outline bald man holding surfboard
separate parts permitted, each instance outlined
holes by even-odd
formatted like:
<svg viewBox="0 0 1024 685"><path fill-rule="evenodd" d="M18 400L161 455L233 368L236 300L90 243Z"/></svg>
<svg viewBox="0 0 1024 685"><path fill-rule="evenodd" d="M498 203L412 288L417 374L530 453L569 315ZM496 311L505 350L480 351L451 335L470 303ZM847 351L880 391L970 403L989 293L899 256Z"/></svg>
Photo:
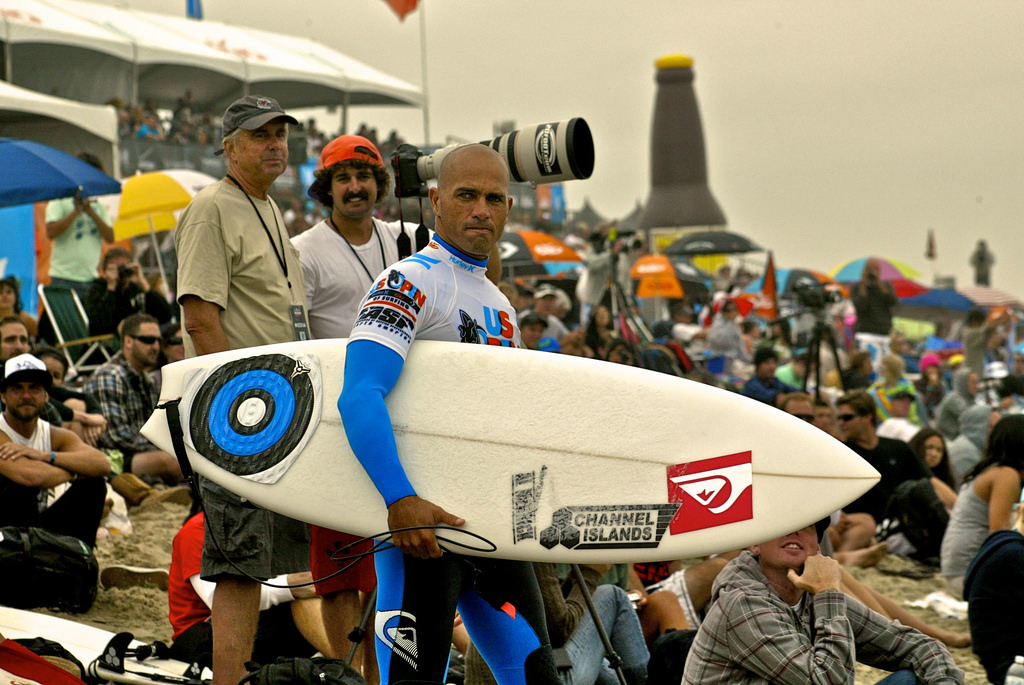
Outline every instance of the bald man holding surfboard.
<svg viewBox="0 0 1024 685"><path fill-rule="evenodd" d="M531 685L557 682L539 592L531 566L524 562L466 557L442 551L432 526L462 526L465 520L418 496L401 465L385 399L398 381L412 340L437 340L518 347L521 343L515 313L507 299L486 277L487 259L503 231L511 206L508 169L501 157L484 145L458 147L443 159L437 187L430 190L430 200L436 216L435 237L426 248L382 272L362 301L347 348L344 386L338 405L350 445L387 505L393 545L375 556L379 585L375 635L382 685L405 680L444 682L456 606L472 637L501 685Z"/></svg>

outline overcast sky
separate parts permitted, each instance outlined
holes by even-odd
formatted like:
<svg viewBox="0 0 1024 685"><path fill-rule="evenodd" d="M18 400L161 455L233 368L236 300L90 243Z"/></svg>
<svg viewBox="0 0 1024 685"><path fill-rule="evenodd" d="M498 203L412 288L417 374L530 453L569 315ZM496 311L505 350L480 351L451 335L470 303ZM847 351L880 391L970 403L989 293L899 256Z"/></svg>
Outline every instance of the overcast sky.
<svg viewBox="0 0 1024 685"><path fill-rule="evenodd" d="M206 18L314 38L412 84L423 85L419 13L424 11L430 134L435 143L449 134L468 139L489 138L494 121L511 119L522 125L582 116L594 133L597 161L592 179L565 184L570 208L578 208L586 198L606 218L622 217L649 195L650 125L655 93L655 59L680 52L694 57L695 86L703 120L711 187L733 229L774 250L777 266L829 269L842 260L872 254L899 259L920 270L929 284L935 272L954 275L962 286L973 279L967 261L978 239L985 239L996 255L992 284L1024 297L1021 230L1024 224L1024 3L1016 0L871 0L820 2L789 0L420 0L420 8L401 22L383 0L305 0L298 2L203 0ZM423 141L424 121L418 109L360 108L349 121L374 125L383 137L393 127L414 143ZM184 15L185 0L106 1L121 6ZM936 234L938 261L923 258L928 228ZM338 121L320 122L324 129L335 131Z"/></svg>

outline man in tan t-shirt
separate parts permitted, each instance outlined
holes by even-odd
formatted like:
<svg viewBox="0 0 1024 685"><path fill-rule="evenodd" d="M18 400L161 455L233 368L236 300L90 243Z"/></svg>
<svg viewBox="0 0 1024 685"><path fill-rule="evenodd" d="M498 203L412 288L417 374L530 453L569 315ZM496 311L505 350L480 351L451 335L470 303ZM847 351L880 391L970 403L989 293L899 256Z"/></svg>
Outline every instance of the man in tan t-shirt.
<svg viewBox="0 0 1024 685"><path fill-rule="evenodd" d="M180 219L175 241L179 264L177 291L183 313L185 353L189 357L245 347L308 339L304 282L299 256L288 239L281 213L267 191L286 168L288 124L298 124L272 97L246 96L229 105L223 117L223 152L227 157L227 177L198 193ZM249 577L266 578L308 566L308 526L256 507L211 482L200 479L208 526L203 552L202 578L217 582L212 613L214 685L235 684L246 674L244 663L250 659L259 611L260 585ZM213 545L209 531L221 532Z"/></svg>

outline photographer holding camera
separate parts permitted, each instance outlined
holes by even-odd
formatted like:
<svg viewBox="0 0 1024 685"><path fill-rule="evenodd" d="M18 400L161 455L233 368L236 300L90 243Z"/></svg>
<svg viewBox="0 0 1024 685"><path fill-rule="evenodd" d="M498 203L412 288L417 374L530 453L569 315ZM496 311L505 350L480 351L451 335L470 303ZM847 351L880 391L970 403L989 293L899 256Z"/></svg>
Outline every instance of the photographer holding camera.
<svg viewBox="0 0 1024 685"><path fill-rule="evenodd" d="M74 196L55 200L48 203L45 216L47 237L52 241L49 273L52 285L73 289L84 299L99 262L103 242L110 243L114 241L112 222L106 207L98 200L83 197L81 187ZM81 153L77 158L104 172L102 164L96 156L89 153Z"/></svg>
<svg viewBox="0 0 1024 685"><path fill-rule="evenodd" d="M891 284L881 278L879 261L871 257L865 262L860 281L851 288L850 296L856 312L855 335L857 349L877 349L878 353L874 358L875 364L883 356L889 352L889 342L888 337L892 328L893 310L898 300Z"/></svg>
<svg viewBox="0 0 1024 685"><path fill-rule="evenodd" d="M111 333L116 334L118 323L132 314L143 312L155 317L161 325L171 320L173 312L167 300L149 284L137 262L132 261L132 256L125 248L113 247L104 256L102 264L102 276L94 279L86 294L84 306L89 319L89 333L93 336Z"/></svg>

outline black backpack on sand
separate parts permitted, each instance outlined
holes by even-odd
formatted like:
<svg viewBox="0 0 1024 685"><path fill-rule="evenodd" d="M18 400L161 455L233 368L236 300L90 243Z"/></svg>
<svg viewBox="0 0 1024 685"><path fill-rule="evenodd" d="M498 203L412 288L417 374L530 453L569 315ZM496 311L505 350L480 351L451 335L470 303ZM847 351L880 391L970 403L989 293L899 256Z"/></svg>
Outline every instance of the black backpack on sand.
<svg viewBox="0 0 1024 685"><path fill-rule="evenodd" d="M367 685L362 676L342 660L323 657L304 658L294 657L279 657L274 663L262 666L253 662L245 664L250 673L240 681L239 685L249 683L256 685Z"/></svg>
<svg viewBox="0 0 1024 685"><path fill-rule="evenodd" d="M0 576L5 581L0 584L0 604L15 608L54 608L75 613L83 613L91 607L97 595L98 564L92 550L82 541L74 537L57 534L41 527L0 527Z"/></svg>
<svg viewBox="0 0 1024 685"><path fill-rule="evenodd" d="M895 489L889 500L886 511L885 522L889 524L885 529L888 534L901 533L917 550L909 556L920 561L929 561L939 557L942 539L949 521L949 515L944 505L935 492L929 478L922 478L902 482Z"/></svg>

